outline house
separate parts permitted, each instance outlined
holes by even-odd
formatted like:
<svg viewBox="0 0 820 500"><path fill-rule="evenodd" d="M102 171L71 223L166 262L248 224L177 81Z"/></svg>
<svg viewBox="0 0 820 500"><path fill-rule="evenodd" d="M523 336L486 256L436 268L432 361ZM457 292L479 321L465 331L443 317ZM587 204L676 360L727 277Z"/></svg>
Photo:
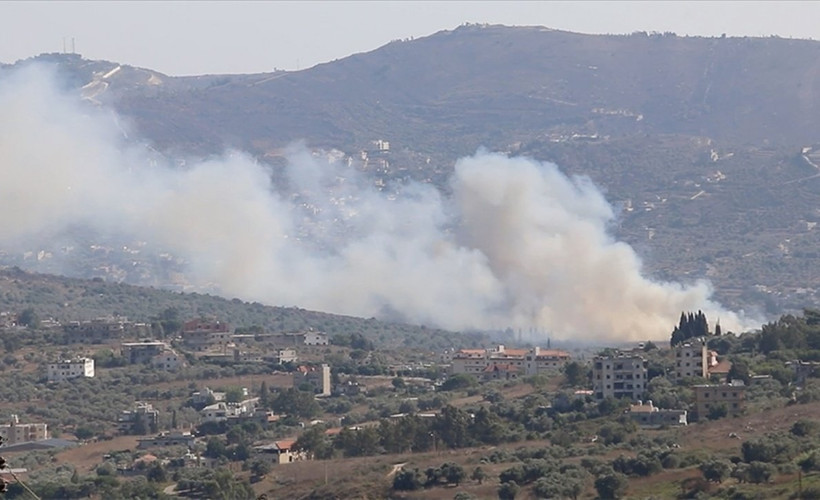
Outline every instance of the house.
<svg viewBox="0 0 820 500"><path fill-rule="evenodd" d="M181 334L183 343L187 348L197 351L206 350L212 348L217 348L226 349L229 344L232 344L232 335L230 325L219 321L209 321L201 319L196 319L184 323Z"/></svg>
<svg viewBox="0 0 820 500"><path fill-rule="evenodd" d="M330 367L325 363L318 367L312 366L299 366L293 375L293 387L298 388L306 384L310 386L316 394L323 396L329 396L331 393L331 378Z"/></svg>
<svg viewBox="0 0 820 500"><path fill-rule="evenodd" d="M324 346L329 345L328 334L321 332L310 331L303 334L303 344L307 346Z"/></svg>
<svg viewBox="0 0 820 500"><path fill-rule="evenodd" d="M256 415L256 408L258 404L259 398L255 397L238 402L219 402L205 407L200 411L200 415L202 422L225 422L232 419L251 418L263 418Z"/></svg>
<svg viewBox="0 0 820 500"><path fill-rule="evenodd" d="M608 398L625 398L637 401L642 399L648 382L648 372L646 360L641 355L628 354L619 354L614 356L596 356L593 361L593 389L596 399L601 400Z"/></svg>
<svg viewBox="0 0 820 500"><path fill-rule="evenodd" d="M696 385L692 387L694 394L695 404L694 419L699 420L708 417L710 412L715 408L724 408L727 415L733 416L737 416L745 410L745 386L742 381L736 380L729 384L714 385L710 384Z"/></svg>
<svg viewBox="0 0 820 500"><path fill-rule="evenodd" d="M359 383L352 380L347 380L347 381L337 384L333 387L332 394L336 396L355 396L367 393L367 387L364 385Z"/></svg>
<svg viewBox="0 0 820 500"><path fill-rule="evenodd" d="M216 392L205 386L202 391L196 391L192 393L190 398L191 404L195 407L203 406L225 401L226 396L226 392Z"/></svg>
<svg viewBox="0 0 820 500"><path fill-rule="evenodd" d="M805 384L807 379L814 374L815 370L820 366L820 362L814 361L809 361L795 360L786 363L786 366L790 366L795 372L795 382L798 387L803 387Z"/></svg>
<svg viewBox="0 0 820 500"><path fill-rule="evenodd" d="M63 359L56 363L49 364L47 368L47 377L49 382L59 382L79 377L84 377L93 378L95 374L95 369L94 360L90 358L80 357L70 359Z"/></svg>
<svg viewBox="0 0 820 500"><path fill-rule="evenodd" d="M708 379L711 381L718 381L724 383L728 381L728 377L732 367L732 363L727 359L723 359L715 362L715 364L708 367Z"/></svg>
<svg viewBox="0 0 820 500"><path fill-rule="evenodd" d="M8 446L16 444L49 439L47 423L27 423L21 424L17 415L12 414L8 424L0 424L0 436L3 440L4 446Z"/></svg>
<svg viewBox="0 0 820 500"><path fill-rule="evenodd" d="M254 446L254 450L259 454L260 458L266 458L276 464L286 464L307 459L307 455L303 452L294 449L296 439L281 439L268 444Z"/></svg>
<svg viewBox="0 0 820 500"><path fill-rule="evenodd" d="M147 341L121 344L121 355L131 364L147 364L165 370L171 371L176 370L182 366L183 362L179 355L165 342Z"/></svg>
<svg viewBox="0 0 820 500"><path fill-rule="evenodd" d="M645 403L638 401L637 404L631 405L629 411L629 417L640 426L646 428L669 426L687 425L687 411L678 409L663 409L653 406L652 400Z"/></svg>
<svg viewBox="0 0 820 500"><path fill-rule="evenodd" d="M153 437L139 438L137 448L142 449L155 447L178 446L187 446L189 449L194 447L195 441L195 437L189 432L184 432L174 431L172 432L163 432Z"/></svg>
<svg viewBox="0 0 820 500"><path fill-rule="evenodd" d="M295 350L291 348L280 348L275 350L271 355L265 357L266 360L277 364L290 363L295 363L298 359L297 355Z"/></svg>
<svg viewBox="0 0 820 500"><path fill-rule="evenodd" d="M311 346L322 346L329 345L329 339L327 333L312 331L297 333L278 333L261 336L257 336L257 339L265 338L279 346L296 346L300 345Z"/></svg>
<svg viewBox="0 0 820 500"><path fill-rule="evenodd" d="M117 418L117 431L123 434L145 434L151 432L156 432L158 427L158 417L159 413L150 403L140 402L136 402L131 410L123 410Z"/></svg>

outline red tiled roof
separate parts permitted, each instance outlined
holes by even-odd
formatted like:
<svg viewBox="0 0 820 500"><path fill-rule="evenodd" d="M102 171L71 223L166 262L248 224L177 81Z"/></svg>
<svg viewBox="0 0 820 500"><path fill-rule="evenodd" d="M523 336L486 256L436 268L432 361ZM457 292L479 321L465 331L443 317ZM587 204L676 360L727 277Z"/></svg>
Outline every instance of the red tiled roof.
<svg viewBox="0 0 820 500"><path fill-rule="evenodd" d="M718 364L708 368L708 374L728 374L731 368L732 364L729 360L723 360L718 362Z"/></svg>
<svg viewBox="0 0 820 500"><path fill-rule="evenodd" d="M296 441L296 439L285 439L283 440L279 440L274 442L278 449L283 450L291 450Z"/></svg>

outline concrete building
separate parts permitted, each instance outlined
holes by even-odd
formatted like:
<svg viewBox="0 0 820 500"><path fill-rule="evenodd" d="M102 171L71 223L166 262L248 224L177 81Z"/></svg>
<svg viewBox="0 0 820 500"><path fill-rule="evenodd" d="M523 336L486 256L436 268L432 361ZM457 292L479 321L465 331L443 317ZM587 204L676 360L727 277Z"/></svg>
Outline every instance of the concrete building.
<svg viewBox="0 0 820 500"><path fill-rule="evenodd" d="M47 377L49 382L59 382L79 377L86 377L93 378L95 374L95 369L94 360L90 358L79 357L77 358L60 360L59 362L49 364L47 370Z"/></svg>
<svg viewBox="0 0 820 500"><path fill-rule="evenodd" d="M183 364L182 358L169 345L164 342L154 341L140 341L142 342L126 343L121 344L121 355L131 364L145 364L153 366L160 369L172 371L180 368Z"/></svg>
<svg viewBox="0 0 820 500"><path fill-rule="evenodd" d="M331 396L331 371L329 365L323 363L320 367L308 366L299 366L293 376L293 387L298 388L305 384L310 385L316 394L323 396Z"/></svg>
<svg viewBox="0 0 820 500"><path fill-rule="evenodd" d="M21 424L17 415L12 415L8 423L4 424L0 424L0 435L3 439L4 446L9 446L22 443L45 440L49 438L47 424L43 423L27 423Z"/></svg>
<svg viewBox="0 0 820 500"><path fill-rule="evenodd" d="M696 339L691 339L672 348L675 363L672 375L673 380L680 380L684 378L695 377L708 378L708 354L706 338L698 338Z"/></svg>
<svg viewBox="0 0 820 500"><path fill-rule="evenodd" d="M203 390L193 392L191 395L191 404L195 407L212 404L225 401L226 396L226 392L215 392L206 386Z"/></svg>
<svg viewBox="0 0 820 500"><path fill-rule="evenodd" d="M625 398L637 401L642 399L648 382L647 361L640 355L617 355L615 356L597 356L593 362L593 389L596 399L601 400L607 398Z"/></svg>
<svg viewBox="0 0 820 500"><path fill-rule="evenodd" d="M209 321L198 319L185 322L182 329L182 337L183 343L187 348L198 351L213 349L220 349L227 350L227 347L232 344L232 333L229 325L219 321Z"/></svg>
<svg viewBox="0 0 820 500"><path fill-rule="evenodd" d="M527 349L511 349L501 344L493 348L485 349L461 349L451 354L447 352L444 356L451 361L451 374L472 374L480 377L495 366L503 366L508 373L512 367L523 375L534 375L545 372L558 370L571 359L569 353L561 350L545 349L538 347Z"/></svg>
<svg viewBox="0 0 820 500"><path fill-rule="evenodd" d="M329 339L327 333L310 331L303 334L303 344L309 346L325 346L329 344Z"/></svg>
<svg viewBox="0 0 820 500"><path fill-rule="evenodd" d="M63 325L66 342L75 343L94 344L116 342L126 337L141 337L150 336L151 330L150 325L143 323L132 323L126 317L116 316L110 317L103 317L85 321L72 321Z"/></svg>
<svg viewBox="0 0 820 500"><path fill-rule="evenodd" d="M254 447L260 458L266 459L276 464L285 464L307 459L307 455L303 452L299 452L294 449L296 439L283 439L267 444Z"/></svg>
<svg viewBox="0 0 820 500"><path fill-rule="evenodd" d="M123 410L117 418L117 428L120 433L125 434L137 434L156 433L158 426L158 417L159 413L150 403L140 402L136 402L131 410Z"/></svg>
<svg viewBox="0 0 820 500"><path fill-rule="evenodd" d="M171 431L173 432L164 432L152 437L138 439L138 443L137 448L142 449L156 447L179 446L187 446L189 449L194 447L195 441L195 437L189 432Z"/></svg>
<svg viewBox="0 0 820 500"><path fill-rule="evenodd" d="M259 398L255 397L234 403L224 402L217 403L204 407L200 412L200 417L202 422L225 422L232 419L239 419L244 417L253 418L258 417L256 410L258 404Z"/></svg>
<svg viewBox="0 0 820 500"><path fill-rule="evenodd" d="M526 375L534 375L550 371L554 372L560 370L571 358L570 354L566 351L553 349L543 349L539 347L533 347L526 355L525 371Z"/></svg>
<svg viewBox="0 0 820 500"><path fill-rule="evenodd" d="M297 355L295 350L291 348L280 348L275 350L270 357L265 358L277 364L290 363L295 363L298 359Z"/></svg>
<svg viewBox="0 0 820 500"><path fill-rule="evenodd" d="M651 401L644 403L638 400L638 403L630 406L629 414L630 418L640 426L646 428L653 428L665 426L673 426L688 425L687 410L675 409L662 409L655 407Z"/></svg>
<svg viewBox="0 0 820 500"><path fill-rule="evenodd" d="M702 420L708 418L710 412L716 407L720 407L725 408L727 416L737 416L745 410L745 392L746 388L742 381L736 380L730 384L712 385L710 384L698 385L693 386L694 397L695 401L694 420Z"/></svg>

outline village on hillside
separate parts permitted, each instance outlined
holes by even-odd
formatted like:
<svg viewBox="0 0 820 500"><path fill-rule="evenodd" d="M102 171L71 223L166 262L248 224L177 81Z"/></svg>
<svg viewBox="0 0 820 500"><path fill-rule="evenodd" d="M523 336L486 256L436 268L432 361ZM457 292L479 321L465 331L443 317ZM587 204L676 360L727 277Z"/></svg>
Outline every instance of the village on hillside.
<svg viewBox="0 0 820 500"><path fill-rule="evenodd" d="M763 400L768 408L780 397L785 405L813 401L820 362L812 356L753 364L742 354L751 337L709 331L702 313L683 315L664 347L648 341L629 347L569 351L548 346L488 344L482 347L454 346L437 353L380 352L377 344L359 334L331 335L319 331L279 332L257 328L237 328L217 318L194 318L169 324L133 322L117 316L62 323L48 319L33 321L23 313L0 313L0 335L7 343L4 375L20 374L22 387L0 400L2 452L8 463L22 462L32 467L17 467L14 478L4 474L9 499L24 494L19 481L38 481L41 467L24 456L50 456L55 463L73 464L77 476L107 474L122 479L146 478L147 485L162 484L171 496L200 497L217 487L203 479L224 468L250 495L276 492L275 485L297 471L296 464L398 453L407 458L432 452L546 439L550 447L612 447L633 440L721 421L742 422ZM454 484L447 476L396 466L388 487L396 492ZM34 350L12 343L10 338L37 333L54 342ZM92 391L107 403L92 401L56 401L75 390ZM506 480L501 474L497 489L522 487L535 481ZM626 488L633 473L620 466L613 471ZM78 404L98 406L80 419L71 413L86 412ZM40 407L33 401L52 401L52 411ZM581 491L588 491L596 480L579 482ZM483 476L474 483L478 490L487 491ZM70 409L68 413L54 413L56 407ZM667 449L662 456L677 454L677 450ZM83 456L81 464L67 458ZM512 413L510 405L525 405ZM746 432L730 432L739 439Z"/></svg>

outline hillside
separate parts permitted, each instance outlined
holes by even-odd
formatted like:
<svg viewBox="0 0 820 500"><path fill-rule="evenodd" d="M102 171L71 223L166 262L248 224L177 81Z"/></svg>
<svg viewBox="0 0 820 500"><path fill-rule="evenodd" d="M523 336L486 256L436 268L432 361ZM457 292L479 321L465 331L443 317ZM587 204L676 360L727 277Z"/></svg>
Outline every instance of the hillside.
<svg viewBox="0 0 820 500"><path fill-rule="evenodd" d="M326 332L330 335L359 333L385 349L398 347L428 350L442 349L463 343L473 345L479 338L456 333L403 324L390 323L376 320L328 314L296 308L273 307L197 293L182 293L94 280L75 279L52 275L28 273L15 268L0 269L0 311L19 312L30 307L41 319L52 318L58 321L78 321L114 315L125 316L134 321L149 322L159 317L165 309L174 308L181 318L213 317L227 322L235 327L258 326L269 332L292 332L313 329Z"/></svg>
<svg viewBox="0 0 820 500"><path fill-rule="evenodd" d="M634 246L645 260L647 271L654 277L686 282L705 277L712 280L719 300L734 308L760 308L770 313L819 303L815 224L820 220L816 149L820 96L820 42L776 38L710 38L638 33L627 36L582 35L543 28L469 25L414 40L393 42L375 50L297 72L174 78L148 70L102 61L88 61L73 55L50 55L34 58L58 63L72 85L91 101L111 105L160 151L172 157L207 156L235 146L265 161L281 165L282 147L302 139L312 148L336 149L353 158L379 138L390 141L389 167L368 173L383 180L414 179L435 184L445 191L455 160L482 147L555 162L566 172L590 176L620 213L613 234Z"/></svg>

